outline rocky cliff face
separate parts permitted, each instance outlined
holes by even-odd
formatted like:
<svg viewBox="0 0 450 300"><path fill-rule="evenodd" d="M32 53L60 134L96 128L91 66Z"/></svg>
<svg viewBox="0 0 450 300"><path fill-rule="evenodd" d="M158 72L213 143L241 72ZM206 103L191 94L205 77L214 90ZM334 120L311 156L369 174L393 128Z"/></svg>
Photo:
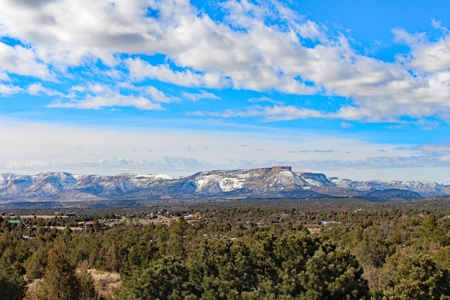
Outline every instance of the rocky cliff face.
<svg viewBox="0 0 450 300"><path fill-rule="evenodd" d="M201 172L189 176L174 178L164 174L141 175L133 174L122 174L114 176L84 175L78 175L62 172L49 172L31 175L0 174L0 201L68 200L134 199L168 199L201 198L306 198L363 196L371 199L392 197L414 199L422 196L450 194L450 184L412 181L405 182L401 181L388 182L378 181L353 181L346 179L328 178L323 174L303 172L292 172L291 167L281 166L280 167L234 170L221 170Z"/></svg>

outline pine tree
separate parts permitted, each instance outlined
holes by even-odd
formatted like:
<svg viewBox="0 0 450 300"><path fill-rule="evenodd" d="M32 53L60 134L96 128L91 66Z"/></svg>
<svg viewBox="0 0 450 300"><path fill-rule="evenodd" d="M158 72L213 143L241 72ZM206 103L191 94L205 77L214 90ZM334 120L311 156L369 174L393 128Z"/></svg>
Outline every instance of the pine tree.
<svg viewBox="0 0 450 300"><path fill-rule="evenodd" d="M126 286L127 283L132 277L135 271L136 272L142 271L148 267L150 262L154 257L158 250L159 249L150 242L140 242L140 243L132 247L130 251L127 256L127 259L124 265L120 270L120 275L123 282Z"/></svg>
<svg viewBox="0 0 450 300"><path fill-rule="evenodd" d="M358 259L360 263L364 266L370 265L379 268L384 264L387 257L393 254L394 248L388 243L383 239L377 237L371 238L366 238L356 247L355 252Z"/></svg>
<svg viewBox="0 0 450 300"><path fill-rule="evenodd" d="M363 270L359 265L354 255L345 250L322 247L322 251L317 251L313 257L306 263L306 270L300 276L306 290L305 295L307 299L315 299L319 300L334 299L369 299L369 288L366 280L362 278Z"/></svg>
<svg viewBox="0 0 450 300"><path fill-rule="evenodd" d="M16 271L11 268L5 259L0 259L0 299L11 300L21 300L24 296L26 289L26 285L24 280L22 276Z"/></svg>
<svg viewBox="0 0 450 300"><path fill-rule="evenodd" d="M118 243L113 242L108 248L106 251L105 258L105 262L104 262L106 270L112 272L118 272L121 268L123 264L122 260L121 249Z"/></svg>
<svg viewBox="0 0 450 300"><path fill-rule="evenodd" d="M150 263L150 267L134 278L132 282L133 287L132 288L133 295L131 299L146 300L161 300L165 299L170 300L177 300L186 299L190 293L187 285L189 276L188 270L181 262L179 258L171 256L168 256Z"/></svg>
<svg viewBox="0 0 450 300"><path fill-rule="evenodd" d="M230 299L239 298L243 293L255 290L257 283L257 278L256 269L250 253L250 246L241 240L231 241L223 237L222 239L205 241L197 248L192 257L190 277L192 284L197 290L197 294L206 299Z"/></svg>
<svg viewBox="0 0 450 300"><path fill-rule="evenodd" d="M81 264L79 269L77 273L76 274L79 284L79 291L78 300L94 300L98 299L96 291L94 287L94 281L90 273L88 272L87 263L82 263L84 264Z"/></svg>
<svg viewBox="0 0 450 300"><path fill-rule="evenodd" d="M54 247L49 251L47 265L41 288L37 291L37 298L41 300L78 300L79 286L78 280L75 274L75 268L69 262L67 255L67 248L65 244L61 239L55 242Z"/></svg>
<svg viewBox="0 0 450 300"><path fill-rule="evenodd" d="M444 296L450 296L450 288L449 284L450 278L449 270L439 268L429 255L415 254L417 255L402 255L397 262L394 270L395 275L379 294L379 298L398 299L421 299L425 300L432 299L444 299Z"/></svg>
<svg viewBox="0 0 450 300"><path fill-rule="evenodd" d="M450 246L449 246L439 249L433 256L434 260L438 266L444 269L450 270Z"/></svg>
<svg viewBox="0 0 450 300"><path fill-rule="evenodd" d="M44 276L47 263L47 250L45 247L41 247L32 255L28 261L26 268L26 276L28 280L33 281L33 280L42 278Z"/></svg>

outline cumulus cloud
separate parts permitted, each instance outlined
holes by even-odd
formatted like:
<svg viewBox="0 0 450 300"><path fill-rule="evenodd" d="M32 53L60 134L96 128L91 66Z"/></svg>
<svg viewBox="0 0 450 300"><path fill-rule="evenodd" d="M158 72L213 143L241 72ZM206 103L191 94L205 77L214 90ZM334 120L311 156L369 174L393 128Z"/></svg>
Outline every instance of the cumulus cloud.
<svg viewBox="0 0 450 300"><path fill-rule="evenodd" d="M353 103L327 113L291 106L277 106L240 112L226 111L223 115L252 116L266 114L266 120L288 120L298 118L334 118L372 122L397 121L403 117L421 118L434 117L450 122L450 40L448 31L443 30L442 37L435 42L427 40L425 34L410 34L400 29L393 30L397 40L407 43L411 48L411 54L389 63L359 54L344 35L334 34L330 35L322 25L301 17L278 2L227 1L223 5L226 15L222 22L215 21L204 12L200 12L187 0L162 1L144 0L91 1L87 0L41 1L31 4L23 0L0 0L2 34L19 40L28 47L0 44L0 66L7 72L49 79L49 66L62 69L72 66L93 64L99 60L112 68L122 64L134 82L151 79L183 86L206 88L229 88L262 91L276 90L287 94L343 96ZM148 110L152 106L142 97L122 96L115 102L126 103ZM108 102L102 97L88 97L89 101L65 104L65 107L99 107ZM149 55L162 54L167 58L165 63L154 65L139 58L141 54ZM156 16L147 16L148 8L158 12ZM303 42L308 39L314 41L313 46L308 46ZM111 77L118 76L114 71L108 70ZM131 58L122 61L122 53ZM277 24L267 21L276 18Z"/></svg>
<svg viewBox="0 0 450 300"><path fill-rule="evenodd" d="M181 0L170 2L142 1L116 1L113 6L109 1L70 1L49 2L39 7L30 8L15 1L7 1L0 4L8 13L3 15L0 20L5 26L7 34L32 43L41 59L49 63L68 65L80 65L88 59L94 60L99 58L111 66L118 62L113 53L143 53L147 54L162 53L168 56L179 66L194 69L181 72L171 71L167 65L153 66L138 60L128 60L131 75L136 79L146 77L188 86L222 87L231 84L234 88L261 90L274 88L289 93L311 94L316 90L296 80L290 74L286 76L276 63L276 52L288 45L290 50L298 44L294 32L285 32L264 26L264 20L252 20L248 22L248 34L233 30L233 24L217 23L205 14L199 15L195 8L187 1ZM314 24L310 22L298 28L299 33L303 32L308 37L315 35ZM146 18L147 6L158 11L158 18ZM228 18L231 22L238 22L247 11L242 11L235 15L235 20ZM244 10L257 10L257 6L247 3ZM27 22L19 22L22 16L27 16ZM280 46L272 47L277 42L282 42ZM237 5L230 2L230 8Z"/></svg>
<svg viewBox="0 0 450 300"><path fill-rule="evenodd" d="M6 96L18 93L22 91L23 90L19 87L9 84L7 85L0 83L0 95L2 95Z"/></svg>
<svg viewBox="0 0 450 300"><path fill-rule="evenodd" d="M52 108L67 108L90 109L99 109L105 107L124 107L128 106L133 107L144 110L162 110L161 105L153 103L149 100L143 97L126 96L118 94L113 95L105 96L88 96L82 100L66 102L55 101L46 106Z"/></svg>
<svg viewBox="0 0 450 300"><path fill-rule="evenodd" d="M38 77L39 78L49 80L53 78L46 65L39 62L36 53L31 49L26 48L18 45L13 47L1 42L0 43L0 73L5 72L14 74Z"/></svg>
<svg viewBox="0 0 450 300"><path fill-rule="evenodd" d="M9 81L11 80L7 73L4 71L0 71L0 81Z"/></svg>
<svg viewBox="0 0 450 300"><path fill-rule="evenodd" d="M150 86L151 87L147 87L145 92L149 95L151 96L152 100L157 101L155 102L169 103L174 101L176 102L180 101L180 99L176 97L170 96L167 95L162 92L154 87Z"/></svg>
<svg viewBox="0 0 450 300"><path fill-rule="evenodd" d="M413 68L426 72L437 72L448 71L450 67L450 56L449 52L450 48L450 39L448 29L444 28L444 33L442 37L435 42L428 41L424 33L419 33L411 34L402 29L396 28L393 32L397 41L406 43L411 47L412 51L409 56L404 58L407 63Z"/></svg>
<svg viewBox="0 0 450 300"><path fill-rule="evenodd" d="M89 88L94 94L87 94L82 100L75 99L71 99L67 101L57 100L50 103L47 107L52 108L66 108L89 109L93 109L97 110L106 107L134 107L143 110L161 110L163 109L160 103L156 103L142 96L124 95L116 91L110 89L109 87L101 85L94 85ZM158 94L156 89L152 90L161 101L165 94Z"/></svg>
<svg viewBox="0 0 450 300"><path fill-rule="evenodd" d="M199 92L201 93L191 93L183 92L182 95L185 98L195 102L200 100L203 99L220 99L219 97L211 93L210 93L203 90Z"/></svg>
<svg viewBox="0 0 450 300"><path fill-rule="evenodd" d="M197 111L189 113L187 115L198 116L208 116L224 118L247 117L263 117L267 121L277 121L309 118L312 117L316 118L319 117L325 118L329 116L325 113L315 110L298 108L293 106L286 106L276 105L271 107L268 106L264 107L260 106L256 106L250 107L242 111L228 109L222 112L215 112Z"/></svg>
<svg viewBox="0 0 450 300"><path fill-rule="evenodd" d="M42 94L49 96L63 96L63 94L57 91L43 87L44 86L40 83L34 83L30 85L29 85L26 90L29 94L33 95L37 95Z"/></svg>
<svg viewBox="0 0 450 300"><path fill-rule="evenodd" d="M173 71L168 64L157 65L153 65L140 59L127 59L125 62L129 70L132 79L138 81L148 78L151 79L155 79L163 82L172 83L180 86L195 87L221 88L228 85L227 80L218 74L210 73L202 73L194 72L188 69L184 71Z"/></svg>
<svg viewBox="0 0 450 300"><path fill-rule="evenodd" d="M341 122L340 125L341 128L349 128L353 126L352 124L345 122Z"/></svg>
<svg viewBox="0 0 450 300"><path fill-rule="evenodd" d="M285 105L285 103L281 101L278 101L264 96L259 98L254 98L248 99L248 102L253 103L263 103L265 102L274 104L279 105Z"/></svg>

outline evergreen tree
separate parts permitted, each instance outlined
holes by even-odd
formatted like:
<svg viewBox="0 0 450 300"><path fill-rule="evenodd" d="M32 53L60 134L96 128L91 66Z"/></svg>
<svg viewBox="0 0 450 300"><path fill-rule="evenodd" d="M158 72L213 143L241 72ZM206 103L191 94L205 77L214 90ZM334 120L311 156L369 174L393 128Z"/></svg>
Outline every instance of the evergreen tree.
<svg viewBox="0 0 450 300"><path fill-rule="evenodd" d="M94 281L91 275L88 271L87 263L82 263L76 275L79 285L79 291L78 300L95 300L98 298L94 285Z"/></svg>
<svg viewBox="0 0 450 300"><path fill-rule="evenodd" d="M444 269L450 270L450 246L448 246L438 250L433 256L434 260L438 266Z"/></svg>
<svg viewBox="0 0 450 300"><path fill-rule="evenodd" d="M150 242L142 242L134 246L133 246L128 254L127 259L124 265L120 270L121 279L123 280L124 284L127 284L127 281L130 280L135 272L138 272L148 268L150 262L154 257L158 250L159 249Z"/></svg>
<svg viewBox="0 0 450 300"><path fill-rule="evenodd" d="M47 265L43 280L42 286L40 288L37 292L37 298L41 300L74 300L78 299L79 287L78 280L75 274L75 268L69 262L67 255L67 248L65 244L62 240L57 240L53 248L49 251Z"/></svg>
<svg viewBox="0 0 450 300"><path fill-rule="evenodd" d="M179 300L186 299L191 293L189 290L189 274L187 269L178 258L171 256L167 256L151 263L149 268L134 277L132 284L132 295L127 297L128 298L139 300Z"/></svg>
<svg viewBox="0 0 450 300"><path fill-rule="evenodd" d="M315 299L319 300L334 299L369 299L369 288L366 280L362 278L363 270L359 265L354 255L345 250L337 249L330 247L322 247L322 251L317 251L315 255L307 262L305 271L300 276L306 290L305 295L307 299Z"/></svg>
<svg viewBox="0 0 450 300"><path fill-rule="evenodd" d="M105 258L104 265L106 270L112 272L118 272L121 268L123 264L122 259L122 257L121 248L119 244L115 242L113 242L107 249L105 254Z"/></svg>
<svg viewBox="0 0 450 300"><path fill-rule="evenodd" d="M306 234L302 232L295 234L291 234L283 236L276 240L275 247L272 254L274 262L276 266L276 273L279 278L272 279L276 285L277 294L286 296L287 297L296 297L304 292L305 288L301 280L300 274L306 269L306 264L311 257L316 253L320 246L320 238Z"/></svg>
<svg viewBox="0 0 450 300"><path fill-rule="evenodd" d="M394 270L395 274L388 284L380 291L375 295L379 298L395 299L412 299L423 300L444 299L445 296L450 296L450 276L448 270L439 268L429 255L417 254L415 255L399 255L399 260L393 263L396 265Z"/></svg>
<svg viewBox="0 0 450 300"><path fill-rule="evenodd" d="M22 276L16 271L11 268L5 259L0 259L0 299L9 300L20 300L24 297L26 289L26 285L24 280Z"/></svg>
<svg viewBox="0 0 450 300"><path fill-rule="evenodd" d="M33 281L33 280L42 278L45 272L46 267L47 263L47 251L46 247L42 246L29 258L26 268L26 276L28 280Z"/></svg>
<svg viewBox="0 0 450 300"><path fill-rule="evenodd" d="M186 233L190 226L188 222L186 221L184 217L179 217L176 222L171 225L169 232L169 239L167 243L170 254L177 256L185 256L185 248L184 246Z"/></svg>
<svg viewBox="0 0 450 300"><path fill-rule="evenodd" d="M356 255L359 261L363 266L370 265L379 268L384 264L387 257L393 254L394 248L388 243L383 239L376 237L373 238L365 237L361 243L355 248Z"/></svg>
<svg viewBox="0 0 450 300"><path fill-rule="evenodd" d="M240 240L231 241L225 238L220 239L205 241L197 248L192 257L190 278L193 285L197 290L197 296L207 299L238 299L242 293L255 290L257 285L257 274L250 253L250 246Z"/></svg>

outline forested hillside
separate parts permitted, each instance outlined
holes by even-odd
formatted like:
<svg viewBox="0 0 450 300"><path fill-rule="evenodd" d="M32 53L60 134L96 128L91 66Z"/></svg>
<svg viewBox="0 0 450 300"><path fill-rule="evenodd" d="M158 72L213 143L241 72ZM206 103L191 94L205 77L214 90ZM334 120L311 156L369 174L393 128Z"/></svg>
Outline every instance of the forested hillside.
<svg viewBox="0 0 450 300"><path fill-rule="evenodd" d="M261 202L242 206L226 206L216 205L175 208L171 210L128 208L126 213L118 207L115 213L110 210L80 211L73 217L33 214L29 210L9 215L8 211L0 220L0 299L221 299L450 299L450 211L446 202L422 202L411 208L368 204L354 203L331 207L326 204L301 208L294 202L278 201L276 207L270 207ZM118 277L114 285L97 278L100 273Z"/></svg>

